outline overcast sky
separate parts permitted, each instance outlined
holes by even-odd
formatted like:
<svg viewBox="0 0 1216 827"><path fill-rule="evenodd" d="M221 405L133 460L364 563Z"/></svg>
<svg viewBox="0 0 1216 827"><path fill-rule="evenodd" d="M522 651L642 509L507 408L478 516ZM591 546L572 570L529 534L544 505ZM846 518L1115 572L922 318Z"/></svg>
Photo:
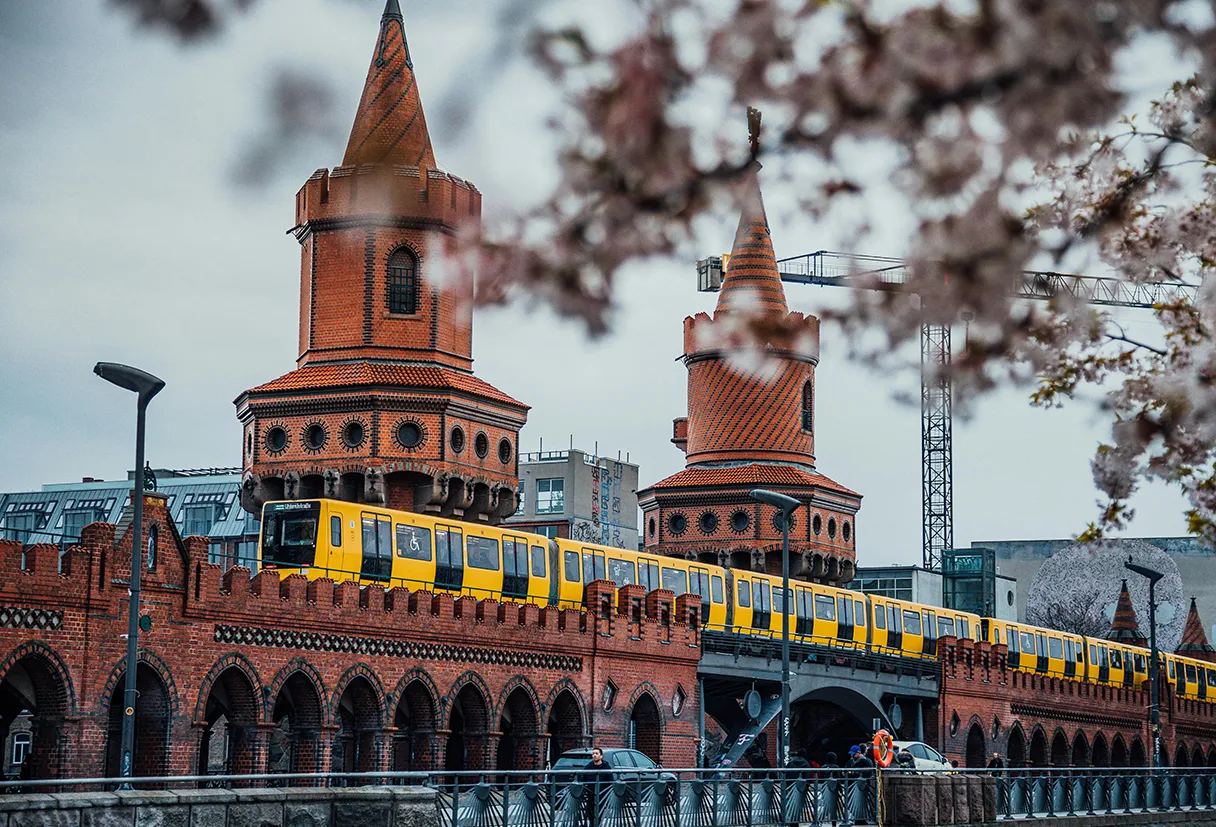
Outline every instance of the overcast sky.
<svg viewBox="0 0 1216 827"><path fill-rule="evenodd" d="M134 398L91 375L96 360L128 362L154 372L168 383L150 410L148 456L159 467L233 466L240 463L240 435L231 401L243 390L292 370L296 353L299 246L289 235L295 192L315 169L339 164L377 33L381 0L262 0L224 36L186 48L134 27L128 17L100 1L2 0L0 15L0 490L36 490L42 483L120 477L132 464ZM692 259L635 269L624 281L614 334L592 343L576 325L521 306L478 313L474 330L477 374L532 406L521 448L575 446L637 461L643 487L683 468L683 455L669 443L672 419L686 413L686 373L680 362L683 316L712 308L714 296L696 293ZM541 123L554 95L512 50L487 74L484 61L500 43L490 0L402 0L410 44L439 164L482 188L487 217L539 197L552 179L552 142ZM1088 459L1107 428L1092 405L1049 411L1029 408L1025 390L1010 389L982 401L969 422L955 422L955 545L981 540L1068 537L1097 515ZM865 496L856 529L861 564L920 561L920 413L892 396L917 389L917 375L879 376L845 360L837 331L825 325L817 381L818 469ZM284 68L318 73L332 83L342 126L331 135L278 151L266 182L256 187L234 185L233 170L264 133L268 80ZM1132 537L1183 534L1183 499L1171 490L1156 487L1138 495ZM782 214L783 194L766 192L778 257L834 247L830 232ZM786 286L791 307L808 313L845 298L831 289ZM705 231L703 256L728 251L735 219L726 219ZM461 125L449 114L462 100L474 101L473 117ZM1120 317L1132 331L1149 324L1130 312ZM873 254L899 254L878 239Z"/></svg>

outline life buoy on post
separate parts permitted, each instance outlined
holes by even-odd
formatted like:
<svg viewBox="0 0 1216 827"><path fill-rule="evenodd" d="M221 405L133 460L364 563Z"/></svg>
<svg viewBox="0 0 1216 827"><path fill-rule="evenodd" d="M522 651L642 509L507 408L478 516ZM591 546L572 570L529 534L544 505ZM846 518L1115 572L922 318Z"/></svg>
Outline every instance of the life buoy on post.
<svg viewBox="0 0 1216 827"><path fill-rule="evenodd" d="M875 735L873 741L873 756L877 767L886 768L890 766L894 757L894 748L892 736L884 729L878 731Z"/></svg>

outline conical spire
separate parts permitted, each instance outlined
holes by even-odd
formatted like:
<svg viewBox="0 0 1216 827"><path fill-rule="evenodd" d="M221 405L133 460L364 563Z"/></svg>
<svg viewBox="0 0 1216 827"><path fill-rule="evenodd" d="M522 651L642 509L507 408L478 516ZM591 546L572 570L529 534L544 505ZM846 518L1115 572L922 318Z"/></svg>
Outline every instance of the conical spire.
<svg viewBox="0 0 1216 827"><path fill-rule="evenodd" d="M435 160L419 94L398 0L387 0L374 53L342 165L383 164L435 167Z"/></svg>
<svg viewBox="0 0 1216 827"><path fill-rule="evenodd" d="M1216 661L1216 652L1207 640L1203 625L1197 609L1196 599L1192 597L1189 611L1179 646L1176 650L1176 654L1198 659L1210 661Z"/></svg>
<svg viewBox="0 0 1216 827"><path fill-rule="evenodd" d="M1114 618L1106 639L1136 646L1147 647L1148 643L1140 631L1136 614L1131 601L1126 579L1124 579L1116 607Z"/></svg>
<svg viewBox="0 0 1216 827"><path fill-rule="evenodd" d="M760 164L753 160L748 173L740 220L715 309L715 315L734 311L752 314L768 313L786 315L788 308L776 261L758 178ZM760 112L749 107L748 112L750 138L753 158L759 153Z"/></svg>

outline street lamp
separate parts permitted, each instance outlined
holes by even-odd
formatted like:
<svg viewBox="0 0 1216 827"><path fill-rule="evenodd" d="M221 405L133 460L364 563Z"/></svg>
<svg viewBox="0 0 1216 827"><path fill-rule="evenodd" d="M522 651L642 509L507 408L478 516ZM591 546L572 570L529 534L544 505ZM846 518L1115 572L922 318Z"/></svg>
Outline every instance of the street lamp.
<svg viewBox="0 0 1216 827"><path fill-rule="evenodd" d="M782 659L781 714L778 735L779 766L788 766L789 761L790 677L789 628L789 619L793 601L790 594L789 573L789 524L790 516L801 504L798 500L777 492L761 489L751 490L750 495L753 499L773 506L781 512L782 547Z"/></svg>
<svg viewBox="0 0 1216 827"><path fill-rule="evenodd" d="M164 381L139 369L117 363L99 362L94 366L94 373L112 384L137 393L137 422L134 490L131 571L129 592L127 648L121 751L120 777L127 778L133 776L134 718L136 701L140 591L142 556L145 426L146 409L150 401L165 385Z"/></svg>
<svg viewBox="0 0 1216 827"><path fill-rule="evenodd" d="M1155 631L1155 584L1164 577L1163 573L1131 562L1130 556L1124 568L1148 579L1149 583L1150 664L1150 722L1152 739L1152 759L1151 766L1157 767L1160 763L1158 660L1158 654Z"/></svg>

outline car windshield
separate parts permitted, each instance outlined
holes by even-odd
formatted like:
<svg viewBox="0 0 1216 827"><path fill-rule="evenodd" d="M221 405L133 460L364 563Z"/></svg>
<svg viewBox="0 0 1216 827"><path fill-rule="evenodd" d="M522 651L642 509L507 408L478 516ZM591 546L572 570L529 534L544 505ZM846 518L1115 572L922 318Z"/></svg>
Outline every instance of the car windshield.
<svg viewBox="0 0 1216 827"><path fill-rule="evenodd" d="M581 769L587 765L591 760L590 753L585 753L581 754L566 754L561 756L553 766L554 770L571 769Z"/></svg>
<svg viewBox="0 0 1216 827"><path fill-rule="evenodd" d="M309 566L313 564L316 550L317 528L320 511L320 502L276 502L267 504L264 508L262 539L262 559L264 563L285 567Z"/></svg>

